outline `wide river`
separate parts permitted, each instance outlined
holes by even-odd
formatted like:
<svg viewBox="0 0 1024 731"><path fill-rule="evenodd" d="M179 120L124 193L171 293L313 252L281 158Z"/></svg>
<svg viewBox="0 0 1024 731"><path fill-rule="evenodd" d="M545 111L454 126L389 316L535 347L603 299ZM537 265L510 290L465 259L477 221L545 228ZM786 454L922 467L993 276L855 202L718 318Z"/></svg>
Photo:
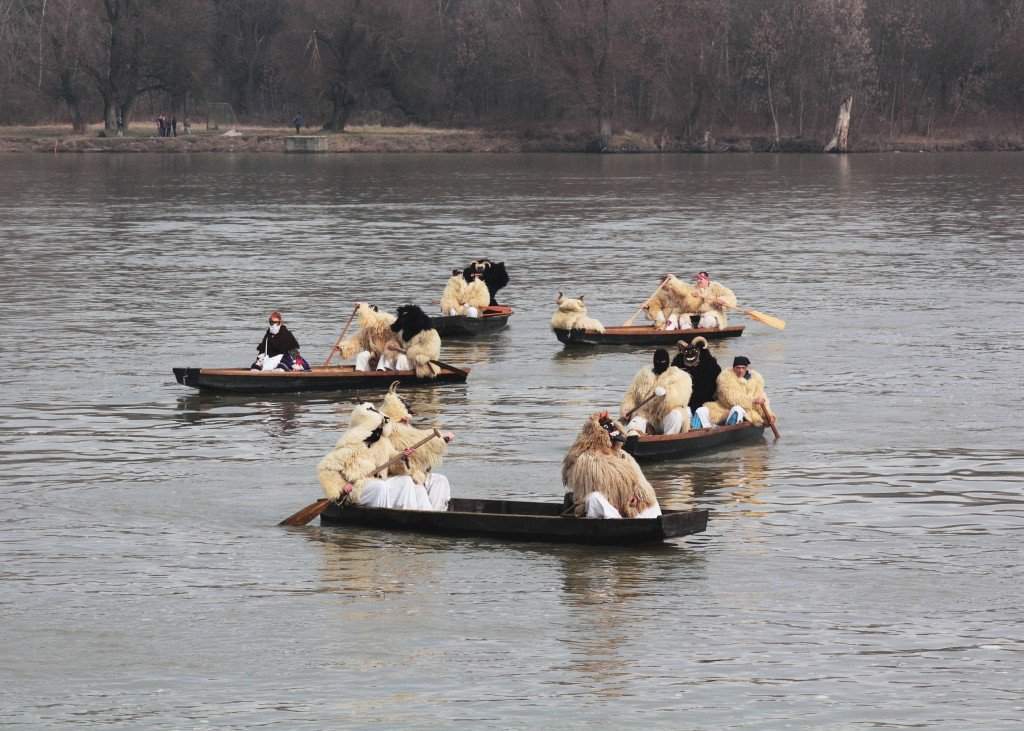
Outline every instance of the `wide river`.
<svg viewBox="0 0 1024 731"><path fill-rule="evenodd" d="M1024 450L1020 426L1024 357L1024 155L994 154L811 156L392 155L388 156L38 156L0 156L0 320L5 344L0 407L0 728L196 729L309 728L1020 729L1024 723ZM510 328L486 341L444 344L443 360L473 367L467 384L406 391L421 423L438 423L458 434L443 468L458 496L561 500L560 461L588 414L615 404L652 349L564 351L547 325L557 291L586 296L591 315L613 325L625 321L668 270L688 277L701 268L736 291L742 304L786 319L782 333L747 319L743 337L712 346L722 362L744 353L765 376L783 438L646 468L664 506L709 508L708 532L653 548L608 549L431 537L365 530L275 527L280 519L320 496L314 468L345 427L351 406L376 394L245 397L201 395L174 382L171 367L248 365L271 309L280 309L312 361L324 360L355 300L369 299L386 308L438 299L450 269L482 256L506 261L512 282L498 298L516 307Z"/></svg>

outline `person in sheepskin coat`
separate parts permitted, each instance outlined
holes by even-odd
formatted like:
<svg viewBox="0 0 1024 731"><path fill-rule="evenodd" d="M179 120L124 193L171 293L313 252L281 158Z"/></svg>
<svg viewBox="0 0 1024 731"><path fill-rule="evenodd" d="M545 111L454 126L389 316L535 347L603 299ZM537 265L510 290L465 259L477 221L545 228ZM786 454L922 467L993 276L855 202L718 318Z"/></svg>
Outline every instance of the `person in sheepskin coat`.
<svg viewBox="0 0 1024 731"><path fill-rule="evenodd" d="M691 415L689 405L692 389L691 378L687 373L669 364L669 353L660 347L654 353L652 366L646 366L637 372L620 405L621 418L627 422L626 429L628 434L645 434L648 424L659 434L675 434L689 430Z"/></svg>
<svg viewBox="0 0 1024 731"><path fill-rule="evenodd" d="M471 282L474 275L479 275L484 282L489 292L488 305L497 306L496 293L506 286L510 280L504 262L495 262L486 258L481 258L470 263L462 273L467 282Z"/></svg>
<svg viewBox="0 0 1024 731"><path fill-rule="evenodd" d="M451 495L450 481L444 476L433 471L440 466L447 451L447 446L454 438L454 434L448 431L418 447L401 462L392 467L391 474L398 475L408 474L417 485L424 485L433 510L446 511ZM412 426L410 412L406 403L397 393L399 382L395 381L384 398L380 411L390 419L391 430L388 438L395 449L401 451L408 449L433 433L434 429L422 429Z"/></svg>
<svg viewBox="0 0 1024 731"><path fill-rule="evenodd" d="M440 301L441 313L445 316L465 315L465 291L468 285L462 274L462 270L457 269L453 269L442 294Z"/></svg>
<svg viewBox="0 0 1024 731"><path fill-rule="evenodd" d="M703 301L695 294L695 288L671 274L665 274L664 283L660 289L644 307L648 319L654 321L657 328L666 330L685 329L692 327L690 316L697 313Z"/></svg>
<svg viewBox="0 0 1024 731"><path fill-rule="evenodd" d="M677 344L679 351L673 360L672 365L691 375L692 391L689 404L692 413L691 420L691 428L709 428L713 425L709 411L703 404L716 399L717 380L722 371L721 367L709 349L708 342L704 337L698 336L690 342L681 339Z"/></svg>
<svg viewBox="0 0 1024 731"><path fill-rule="evenodd" d="M353 409L349 428L338 441L334 449L321 460L317 467L318 477L326 497L335 502L348 502L365 507L417 510L432 510L425 488L417 486L409 475L389 477L387 467L375 475L373 471L399 454L389 439L391 421L369 403L364 403Z"/></svg>
<svg viewBox="0 0 1024 731"><path fill-rule="evenodd" d="M723 372L718 376L716 386L716 399L703 404L709 411L710 420L716 424L733 424L745 420L749 421L756 426L763 426L765 422L759 407L763 406L772 422L776 418L770 408L765 389L765 381L759 372L749 368L750 360L744 356L738 356L734 359L732 368Z"/></svg>
<svg viewBox="0 0 1024 731"><path fill-rule="evenodd" d="M376 370L409 370L409 362L401 352L401 342L391 327L396 319L394 315L379 311L376 306L363 302L357 304L357 319L360 329L356 334L340 343L337 348L344 359L355 358L356 370L363 371L372 370L376 362Z"/></svg>
<svg viewBox="0 0 1024 731"><path fill-rule="evenodd" d="M481 274L477 272L471 275L463 291L462 298L462 302L465 314L470 317L479 317L489 305L490 301L490 294L486 284L483 279Z"/></svg>
<svg viewBox="0 0 1024 731"><path fill-rule="evenodd" d="M434 329L430 318L420 307L413 305L399 306L397 318L390 327L393 332L400 333L403 346L409 362L414 369L418 378L434 379L441 369L430 361L435 361L440 357L441 339L436 329Z"/></svg>
<svg viewBox="0 0 1024 731"><path fill-rule="evenodd" d="M576 299L564 297L560 291L556 299L557 309L551 320L551 328L567 330L576 329L595 331L601 333L606 332L602 322L587 316L587 310L582 297Z"/></svg>
<svg viewBox="0 0 1024 731"><path fill-rule="evenodd" d="M702 301L697 310L702 315L697 327L706 328L725 328L728 323L727 310L737 306L737 299L732 290L717 282L711 280L707 271L700 271L694 278L696 285L693 289L695 294Z"/></svg>
<svg viewBox="0 0 1024 731"><path fill-rule="evenodd" d="M596 518L654 518L661 514L656 494L633 457L620 448L625 439L617 424L608 418L607 412L592 415L586 422L576 440L563 460L562 471L562 482L572 493L575 514L579 517Z"/></svg>

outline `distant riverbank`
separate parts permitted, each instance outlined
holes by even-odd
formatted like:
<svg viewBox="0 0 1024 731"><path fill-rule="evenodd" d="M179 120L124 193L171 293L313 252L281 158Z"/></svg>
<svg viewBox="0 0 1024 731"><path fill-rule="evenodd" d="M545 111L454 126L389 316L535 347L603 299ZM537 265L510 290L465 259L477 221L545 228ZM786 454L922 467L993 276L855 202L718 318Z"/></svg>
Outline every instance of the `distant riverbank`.
<svg viewBox="0 0 1024 731"><path fill-rule="evenodd" d="M669 153L774 152L771 137L756 135L709 135L698 141L686 141L663 135L628 132L614 135L606 147L599 146L590 135L565 132L519 133L488 130L438 129L419 127L392 127L365 126L350 128L341 134L327 134L329 151L339 153L431 153L475 152L488 153L544 152ZM200 130L190 134L164 138L133 128L125 137L105 137L100 126L91 127L86 134L75 135L65 126L33 126L29 127L0 127L0 152L90 153L101 152L141 153L251 153L284 152L286 138L294 134L294 130L277 127L240 126L229 130ZM850 152L1024 151L1024 135L1015 133L993 134L956 137L853 138ZM778 152L820 152L825 142L806 138L782 138ZM303 135L319 135L323 133L303 130Z"/></svg>

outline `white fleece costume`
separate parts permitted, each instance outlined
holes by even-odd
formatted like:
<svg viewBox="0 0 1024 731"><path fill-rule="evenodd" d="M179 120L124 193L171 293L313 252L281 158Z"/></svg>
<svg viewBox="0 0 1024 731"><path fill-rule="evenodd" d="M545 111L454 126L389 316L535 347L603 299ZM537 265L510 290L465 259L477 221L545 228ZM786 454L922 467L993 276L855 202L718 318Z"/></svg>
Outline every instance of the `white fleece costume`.
<svg viewBox="0 0 1024 731"><path fill-rule="evenodd" d="M688 404L692 391L692 380L689 374L674 366L670 366L660 374L655 374L651 366L646 366L637 372L620 406L620 415L623 420L627 419L629 412L635 410L626 427L628 433L644 434L649 423L660 434L675 434L689 430L691 415ZM638 409L635 407L654 392L657 387L665 388L665 395L661 397L656 396Z"/></svg>
<svg viewBox="0 0 1024 731"><path fill-rule="evenodd" d="M605 332L605 328L600 321L587 316L587 310L582 297L576 299L563 297L560 292L557 299L557 309L551 320L551 328L568 330L577 329L595 331L601 333Z"/></svg>
<svg viewBox="0 0 1024 731"><path fill-rule="evenodd" d="M408 474L416 484L424 487L433 510L446 511L451 497L451 487L448 478L433 471L440 466L447 451L447 443L444 438L435 437L419 447L409 456L392 467L392 474L399 475ZM411 425L411 415L405 403L397 393L398 382L394 382L385 396L380 411L391 419L391 429L388 437L394 449L400 452L416 444L433 433L433 429L420 429Z"/></svg>
<svg viewBox="0 0 1024 731"><path fill-rule="evenodd" d="M373 359L377 359L376 370L410 370L409 360L400 352L401 344L398 334L391 331L390 327L395 321L395 316L375 309L367 303L359 303L357 307L357 319L360 329L356 334L342 342L339 347L342 357L347 359L355 357L356 371L371 371Z"/></svg>
<svg viewBox="0 0 1024 731"><path fill-rule="evenodd" d="M356 407L353 411L349 428L338 441L334 449L321 460L317 467L318 477L326 497L334 502L343 501L366 507L411 510L428 510L433 509L425 490L407 476L388 477L388 468L383 468L376 475L373 471L398 454L389 439L390 423L368 402ZM377 440L367 443L380 426L383 431ZM351 490L346 493L346 485L351 485Z"/></svg>

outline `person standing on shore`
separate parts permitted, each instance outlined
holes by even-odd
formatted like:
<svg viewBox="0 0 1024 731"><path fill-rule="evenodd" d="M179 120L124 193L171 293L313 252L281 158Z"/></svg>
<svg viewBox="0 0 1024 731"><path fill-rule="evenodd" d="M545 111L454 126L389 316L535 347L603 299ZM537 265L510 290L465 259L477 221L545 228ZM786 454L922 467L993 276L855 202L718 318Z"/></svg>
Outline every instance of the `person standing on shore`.
<svg viewBox="0 0 1024 731"><path fill-rule="evenodd" d="M304 118L301 112L298 112L295 116L292 121L292 125L296 128L296 135L301 134L301 129L304 125Z"/></svg>
<svg viewBox="0 0 1024 731"><path fill-rule="evenodd" d="M172 136L177 137L177 122L176 115L172 115L170 123L170 127Z"/></svg>

